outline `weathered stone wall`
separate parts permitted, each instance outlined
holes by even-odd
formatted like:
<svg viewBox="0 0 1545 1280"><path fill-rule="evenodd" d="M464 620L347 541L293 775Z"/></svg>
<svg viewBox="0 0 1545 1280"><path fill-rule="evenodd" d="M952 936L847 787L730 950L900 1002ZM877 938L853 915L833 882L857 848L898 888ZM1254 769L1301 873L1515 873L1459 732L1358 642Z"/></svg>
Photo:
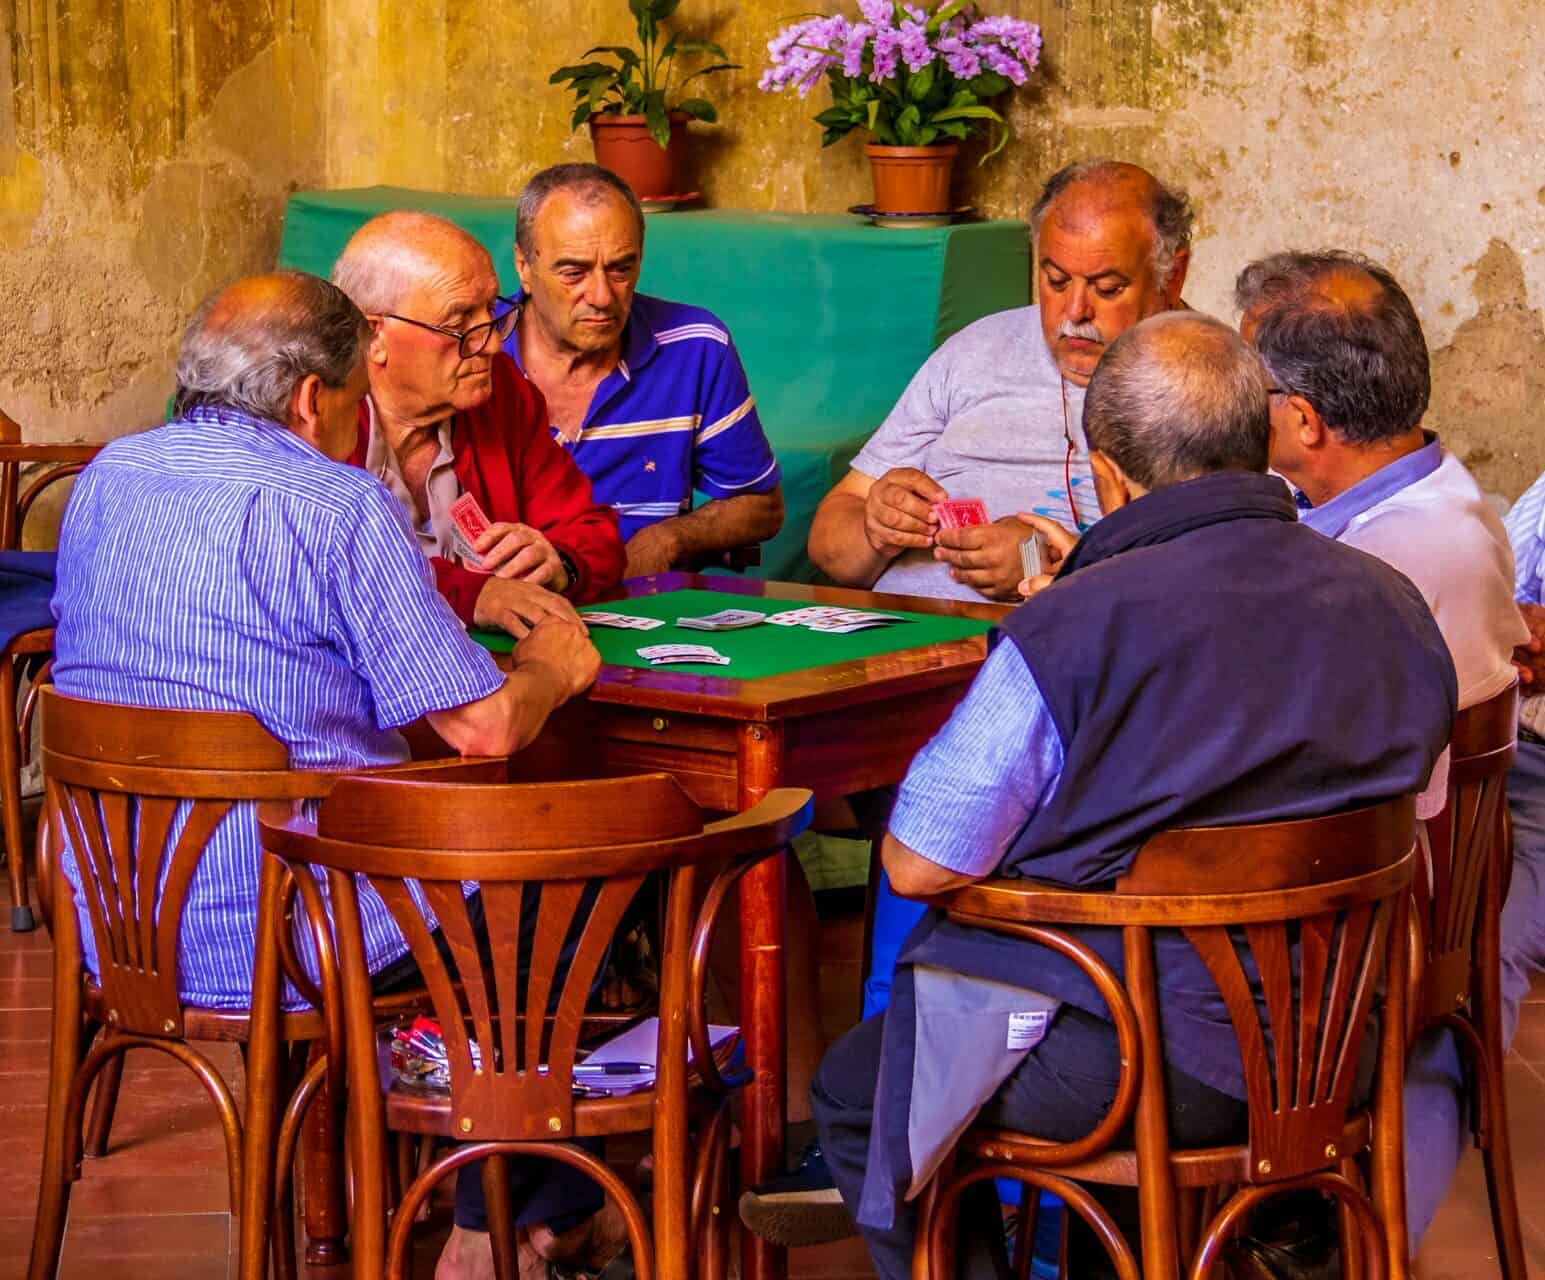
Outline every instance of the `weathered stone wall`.
<svg viewBox="0 0 1545 1280"><path fill-rule="evenodd" d="M1343 246L1385 260L1413 293L1434 351L1437 386L1431 422L1471 462L1485 486L1514 495L1545 466L1545 434L1536 425L1545 395L1545 238L1545 185L1535 140L1545 116L1545 4L1535 0L1435 4L1412 0L986 0L983 7L1041 22L1046 39L1042 71L1008 106L1017 139L982 170L969 163L959 195L993 214L1022 214L1044 177L1070 158L1103 152L1147 163L1189 187L1199 208L1201 232L1188 296L1194 305L1226 315L1233 274L1252 255L1283 247ZM545 83L549 72L594 45L632 40L626 0L332 0L328 178L337 186L378 181L488 193L511 191L536 168L563 158L590 158L589 138L568 133L569 98ZM836 10L840 0L683 0L677 24L724 44L746 71L705 81L722 123L703 129L697 186L718 206L837 211L869 198L861 141L856 135L823 152L809 117L826 105L823 88L805 101L756 91L767 39L793 13Z"/></svg>
<svg viewBox="0 0 1545 1280"><path fill-rule="evenodd" d="M386 183L484 193L511 192L538 166L591 155L587 137L568 133L569 99L545 79L592 44L632 40L626 0L120 0L0 0L13 58L0 61L0 298L0 402L48 435L108 436L142 419L166 395L170 347L191 302L216 281L272 261L283 194L293 185ZM1247 257L1278 247L1340 245L1383 258L1413 292L1436 357L1433 422L1488 486L1513 496L1545 466L1535 406L1545 400L1545 188L1534 139L1545 114L1545 3L1480 0L1450 6L1407 0L988 0L983 6L1041 22L1046 39L1043 69L1007 106L1017 138L983 169L965 164L959 196L993 214L1022 214L1044 176L1069 158L1100 152L1142 161L1190 187L1201 214L1189 299L1225 315L1232 276ZM821 151L811 116L825 105L822 90L805 100L755 91L767 39L792 14L836 7L837 0L683 0L679 25L724 44L746 70L706 82L723 122L699 132L698 187L718 206L834 211L868 198L860 138Z"/></svg>
<svg viewBox="0 0 1545 1280"><path fill-rule="evenodd" d="M235 276L273 263L285 195L298 186L318 186L326 175L321 96L324 73L318 0L0 0L0 404L24 426L28 439L104 439L156 421L171 387L176 337L192 306L210 289Z"/></svg>

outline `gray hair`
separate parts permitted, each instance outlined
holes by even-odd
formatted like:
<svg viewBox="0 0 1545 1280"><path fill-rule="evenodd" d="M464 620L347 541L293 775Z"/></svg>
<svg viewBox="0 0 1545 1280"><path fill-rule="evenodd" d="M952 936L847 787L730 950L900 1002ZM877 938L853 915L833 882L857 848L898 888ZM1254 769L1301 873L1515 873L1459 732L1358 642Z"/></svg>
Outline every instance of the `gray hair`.
<svg viewBox="0 0 1545 1280"><path fill-rule="evenodd" d="M645 235L645 218L639 199L626 182L612 171L590 163L565 163L541 170L529 180L518 198L516 225L516 245L527 259L534 260L536 253L534 240L536 219L548 198L560 191L570 192L588 206L614 196L622 199L635 215L641 246Z"/></svg>
<svg viewBox="0 0 1545 1280"><path fill-rule="evenodd" d="M1428 408L1431 389L1429 354L1419 319L1407 295L1387 269L1361 255L1339 250L1282 252L1248 264L1238 276L1235 288L1235 306L1254 323L1253 343L1278 389L1307 399L1330 428L1350 444L1369 445L1418 428ZM1348 281L1361 276L1367 287L1359 296L1339 296L1328 286L1336 276Z"/></svg>
<svg viewBox="0 0 1545 1280"><path fill-rule="evenodd" d="M1110 457L1128 477L1149 490L1160 488L1210 473L1230 470L1264 472L1268 463L1270 419L1266 382L1260 360L1233 330L1216 319L1198 313L1176 311L1153 316L1126 331L1106 351L1089 382L1082 419L1089 447Z"/></svg>
<svg viewBox="0 0 1545 1280"><path fill-rule="evenodd" d="M199 407L224 407L287 425L294 390L308 376L315 374L330 388L345 385L358 363L369 328L363 315L346 294L327 281L300 271L282 271L240 282L209 297L196 309L184 332L178 353L175 413L180 417Z"/></svg>
<svg viewBox="0 0 1545 1280"><path fill-rule="evenodd" d="M1151 268L1161 282L1168 279L1180 251L1191 246L1194 216L1187 191L1166 183L1136 166L1106 157L1099 157L1066 165L1047 180L1030 213L1032 236L1038 238L1046 214L1054 202L1069 188L1081 182L1109 180L1136 173L1144 174L1152 185L1148 212L1155 232Z"/></svg>

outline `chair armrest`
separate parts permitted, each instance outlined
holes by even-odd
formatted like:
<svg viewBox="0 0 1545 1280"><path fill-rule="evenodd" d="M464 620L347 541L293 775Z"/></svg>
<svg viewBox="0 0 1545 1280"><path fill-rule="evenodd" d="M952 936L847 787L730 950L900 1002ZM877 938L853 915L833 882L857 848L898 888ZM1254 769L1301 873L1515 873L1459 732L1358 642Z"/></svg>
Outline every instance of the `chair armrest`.
<svg viewBox="0 0 1545 1280"><path fill-rule="evenodd" d="M403 763L350 771L356 776L383 777L398 781L413 781L455 783L502 783L508 781L508 757L453 757L441 759L412 760Z"/></svg>
<svg viewBox="0 0 1545 1280"><path fill-rule="evenodd" d="M705 826L703 833L717 835L745 832L749 835L757 828L766 828L757 835L771 847L781 847L809 826L813 816L813 799L811 791L800 788L778 788L771 791L753 807Z"/></svg>
<svg viewBox="0 0 1545 1280"><path fill-rule="evenodd" d="M89 463L103 446L95 444L59 444L0 442L0 464L11 463L22 465L45 464L68 465Z"/></svg>

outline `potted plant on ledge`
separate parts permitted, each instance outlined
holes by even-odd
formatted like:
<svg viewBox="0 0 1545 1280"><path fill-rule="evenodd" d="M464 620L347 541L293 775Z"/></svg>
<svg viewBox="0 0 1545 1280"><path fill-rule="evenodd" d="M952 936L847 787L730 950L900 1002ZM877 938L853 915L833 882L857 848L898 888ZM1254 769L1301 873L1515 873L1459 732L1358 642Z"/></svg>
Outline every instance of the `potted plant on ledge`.
<svg viewBox="0 0 1545 1280"><path fill-rule="evenodd" d="M591 61L563 67L552 74L548 83L568 85L576 97L572 128L588 123L598 164L620 175L643 201L683 196L688 120L715 122L717 111L705 98L682 96L689 83L703 76L739 69L718 44L663 33L659 25L674 13L681 0L629 0L641 47L594 46L582 55L607 54L615 62ZM681 55L705 55L719 60L676 79L676 58Z"/></svg>
<svg viewBox="0 0 1545 1280"><path fill-rule="evenodd" d="M1026 81L1038 63L1042 39L1038 25L1010 17L979 17L968 0L945 0L932 12L893 0L858 0L863 20L855 23L840 15L807 19L782 30L768 45L770 64L758 86L772 93L792 87L803 97L824 77L830 86L833 104L814 118L823 128L822 146L831 145L857 127L867 129L873 140L866 148L874 182L877 214L935 214L949 211L951 170L961 141L985 130L998 133L982 161L1001 151L1009 136L1006 121L987 101Z"/></svg>

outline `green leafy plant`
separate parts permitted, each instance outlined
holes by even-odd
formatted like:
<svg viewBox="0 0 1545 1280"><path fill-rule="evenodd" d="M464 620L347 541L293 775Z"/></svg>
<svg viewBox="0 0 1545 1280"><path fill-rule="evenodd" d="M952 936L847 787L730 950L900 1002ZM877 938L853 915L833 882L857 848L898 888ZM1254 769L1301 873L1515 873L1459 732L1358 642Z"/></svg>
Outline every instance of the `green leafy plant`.
<svg viewBox="0 0 1545 1280"><path fill-rule="evenodd" d="M700 97L680 97L689 83L700 77L739 69L718 44L662 32L660 24L674 13L681 0L629 0L639 39L639 50L626 46L594 46L583 55L607 54L616 62L590 61L562 67L551 75L549 84L566 84L577 100L570 125L576 130L597 114L644 115L652 137L662 149L669 145L671 112L679 111L699 121L714 122L718 116L712 104ZM680 55L708 56L719 60L676 80L676 58Z"/></svg>

